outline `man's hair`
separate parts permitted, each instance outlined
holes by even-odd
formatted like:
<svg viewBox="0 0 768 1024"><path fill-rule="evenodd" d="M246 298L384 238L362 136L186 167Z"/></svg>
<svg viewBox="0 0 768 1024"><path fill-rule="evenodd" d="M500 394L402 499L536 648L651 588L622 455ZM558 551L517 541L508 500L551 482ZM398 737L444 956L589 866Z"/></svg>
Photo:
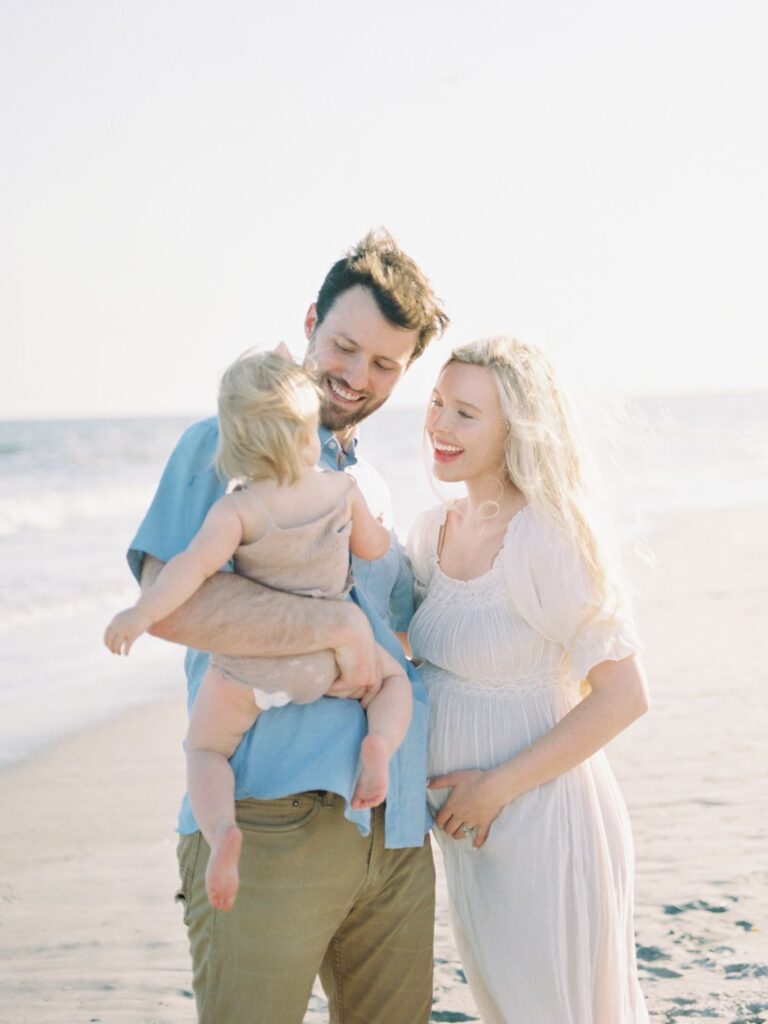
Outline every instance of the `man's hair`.
<svg viewBox="0 0 768 1024"><path fill-rule="evenodd" d="M400 249L393 237L384 228L368 233L362 241L332 266L321 287L316 301L317 325L321 324L339 296L355 286L363 286L370 291L382 315L395 326L418 331L418 340L411 357L411 362L420 356L431 340L444 332L449 322L427 279L413 260Z"/></svg>
<svg viewBox="0 0 768 1024"><path fill-rule="evenodd" d="M274 479L280 484L296 482L303 469L301 451L309 442L319 410L322 393L306 370L274 353L249 350L238 358L224 373L219 390L219 444L214 463L218 474L225 479L251 480Z"/></svg>

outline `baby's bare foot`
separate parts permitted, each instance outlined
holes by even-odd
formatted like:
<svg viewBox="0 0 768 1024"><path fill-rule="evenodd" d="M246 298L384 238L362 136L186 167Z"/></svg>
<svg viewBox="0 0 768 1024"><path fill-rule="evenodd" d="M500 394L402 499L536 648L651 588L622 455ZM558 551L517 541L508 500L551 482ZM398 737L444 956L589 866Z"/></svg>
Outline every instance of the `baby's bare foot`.
<svg viewBox="0 0 768 1024"><path fill-rule="evenodd" d="M230 825L219 833L212 846L205 877L207 894L210 903L216 910L229 911L234 905L239 883L238 863L242 842L242 832L234 825Z"/></svg>
<svg viewBox="0 0 768 1024"><path fill-rule="evenodd" d="M353 809L363 809L377 806L383 802L387 794L389 753L385 740L380 736L373 735L365 738L362 742L360 756L360 771L355 791L351 803Z"/></svg>

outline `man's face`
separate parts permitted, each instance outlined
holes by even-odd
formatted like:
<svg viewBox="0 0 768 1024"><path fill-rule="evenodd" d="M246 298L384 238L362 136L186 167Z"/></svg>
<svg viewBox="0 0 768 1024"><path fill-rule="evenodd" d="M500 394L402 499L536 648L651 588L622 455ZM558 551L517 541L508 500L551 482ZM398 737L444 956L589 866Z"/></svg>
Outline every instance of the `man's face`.
<svg viewBox="0 0 768 1024"><path fill-rule="evenodd" d="M365 419L385 402L404 373L418 340L418 330L401 328L392 324L381 314L371 292L363 286L355 286L338 296L322 323L318 325L315 305L310 306L305 322L305 332L309 342L304 365L315 373L324 395L320 417L322 425L335 432L342 431Z"/></svg>

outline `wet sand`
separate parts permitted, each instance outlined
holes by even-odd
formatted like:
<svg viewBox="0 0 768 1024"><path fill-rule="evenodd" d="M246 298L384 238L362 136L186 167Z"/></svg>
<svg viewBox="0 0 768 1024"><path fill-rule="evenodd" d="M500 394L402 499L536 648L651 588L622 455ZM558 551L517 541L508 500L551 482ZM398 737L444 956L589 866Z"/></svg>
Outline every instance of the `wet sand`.
<svg viewBox="0 0 768 1024"><path fill-rule="evenodd" d="M654 1021L721 1020L729 1024L768 1021L768 921L766 744L768 675L765 612L768 595L768 509L756 508L671 517L650 540L659 566L652 580L644 570L639 608L653 701L652 712L612 745L610 756L631 811L637 851L636 924L641 980ZM181 748L185 719L182 696L142 707L60 743L43 754L0 772L0 1000L4 1018L22 1024L172 1024L195 1021L186 940L173 896L176 884L174 823L184 770ZM434 1021L479 1020L456 957L441 885L437 925ZM307 1012L307 1024L328 1020L319 987Z"/></svg>

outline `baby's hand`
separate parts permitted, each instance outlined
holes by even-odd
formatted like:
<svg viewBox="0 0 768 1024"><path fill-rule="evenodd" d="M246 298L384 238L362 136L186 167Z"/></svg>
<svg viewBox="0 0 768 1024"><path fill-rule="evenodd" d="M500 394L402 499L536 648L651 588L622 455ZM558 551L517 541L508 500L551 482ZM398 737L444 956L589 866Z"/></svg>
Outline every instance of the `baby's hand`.
<svg viewBox="0 0 768 1024"><path fill-rule="evenodd" d="M104 636L104 644L115 654L128 654L134 641L152 625L152 619L144 612L134 607L122 611L115 616L106 629Z"/></svg>

